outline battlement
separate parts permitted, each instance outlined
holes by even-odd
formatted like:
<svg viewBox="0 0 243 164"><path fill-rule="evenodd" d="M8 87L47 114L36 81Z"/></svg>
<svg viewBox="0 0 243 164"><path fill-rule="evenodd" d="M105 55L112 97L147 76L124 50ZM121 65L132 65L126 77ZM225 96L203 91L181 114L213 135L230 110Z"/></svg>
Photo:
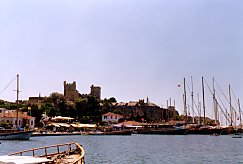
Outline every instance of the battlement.
<svg viewBox="0 0 243 164"><path fill-rule="evenodd" d="M95 98L101 99L101 87L97 86L91 85L90 89L91 87L91 94L90 92L91 95L97 97Z"/></svg>
<svg viewBox="0 0 243 164"><path fill-rule="evenodd" d="M76 83L74 80L73 83L67 83L65 80L64 82L64 96L67 100L72 101L76 100L79 96L79 93L76 89Z"/></svg>

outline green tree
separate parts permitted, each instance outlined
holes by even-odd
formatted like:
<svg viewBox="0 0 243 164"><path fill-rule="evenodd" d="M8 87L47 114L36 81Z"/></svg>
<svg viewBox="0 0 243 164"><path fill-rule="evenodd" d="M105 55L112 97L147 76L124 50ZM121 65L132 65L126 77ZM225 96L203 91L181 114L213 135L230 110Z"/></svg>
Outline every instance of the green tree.
<svg viewBox="0 0 243 164"><path fill-rule="evenodd" d="M40 126L40 120L42 116L43 110L41 107L39 110L38 105L34 104L32 105L31 106L31 111L28 112L31 112L31 116L35 117L35 122L36 126Z"/></svg>
<svg viewBox="0 0 243 164"><path fill-rule="evenodd" d="M86 98L81 98L77 99L75 103L75 107L77 112L78 119L81 119L83 116L87 116L87 112L88 114L87 109L88 99Z"/></svg>

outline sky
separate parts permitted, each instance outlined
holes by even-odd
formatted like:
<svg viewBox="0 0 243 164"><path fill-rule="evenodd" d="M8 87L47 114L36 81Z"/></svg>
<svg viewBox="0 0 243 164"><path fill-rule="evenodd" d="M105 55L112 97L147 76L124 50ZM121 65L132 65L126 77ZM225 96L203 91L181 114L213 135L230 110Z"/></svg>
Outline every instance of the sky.
<svg viewBox="0 0 243 164"><path fill-rule="evenodd" d="M191 76L193 80L195 98L198 93L202 102L202 87L201 78L203 77L211 88L213 76L227 97L230 84L236 98L243 98L243 64L243 1L239 0L172 0L72 0L44 0L40 1L24 0L0 0L0 99L12 101L16 100L16 82L12 83L5 89L11 80L18 74L20 75L20 99L27 99L32 96L48 96L53 92L63 93L63 84L65 80L69 83L76 81L79 93L89 93L91 84L101 86L102 98L114 97L120 102L137 101L148 97L149 101L161 106L166 106L166 101L170 98L176 103L176 107L181 115L183 111L183 79L186 78L187 84L187 99L190 100ZM208 115L212 115L212 96L209 89L205 85L205 93ZM215 89L220 93L219 87ZM230 106L225 102L226 107Z"/></svg>

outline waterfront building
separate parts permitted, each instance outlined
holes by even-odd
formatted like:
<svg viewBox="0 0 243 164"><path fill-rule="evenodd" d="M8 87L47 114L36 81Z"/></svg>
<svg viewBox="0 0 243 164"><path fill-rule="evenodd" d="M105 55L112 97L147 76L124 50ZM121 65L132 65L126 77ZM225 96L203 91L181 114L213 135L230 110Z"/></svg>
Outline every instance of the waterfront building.
<svg viewBox="0 0 243 164"><path fill-rule="evenodd" d="M144 99L142 99L138 101L131 101L127 103L126 102L114 103L113 104L116 110L123 114L124 119L128 120L131 119L137 118L137 121L143 121L145 120L155 122L164 122L168 121L174 117L175 115L179 115L174 106L168 106L168 108L162 108L155 104L148 101L148 98L146 103L145 101L144 103Z"/></svg>
<svg viewBox="0 0 243 164"><path fill-rule="evenodd" d="M0 122L9 123L13 125L13 128L18 128L16 127L17 123L17 114L16 110L8 110L4 108L0 108ZM28 117L27 112L18 112L18 123L19 121L18 125L22 125L24 127L28 125L30 129L33 129L35 126L35 117L29 116Z"/></svg>
<svg viewBox="0 0 243 164"><path fill-rule="evenodd" d="M123 116L119 114L111 113L113 112L109 112L102 115L102 122L111 123L118 123L119 119L123 119Z"/></svg>
<svg viewBox="0 0 243 164"><path fill-rule="evenodd" d="M27 103L29 103L26 105L31 105L35 104L39 107L37 108L41 108L41 105L44 103L45 99L44 97L41 97L40 93L38 97L29 97L29 99Z"/></svg>

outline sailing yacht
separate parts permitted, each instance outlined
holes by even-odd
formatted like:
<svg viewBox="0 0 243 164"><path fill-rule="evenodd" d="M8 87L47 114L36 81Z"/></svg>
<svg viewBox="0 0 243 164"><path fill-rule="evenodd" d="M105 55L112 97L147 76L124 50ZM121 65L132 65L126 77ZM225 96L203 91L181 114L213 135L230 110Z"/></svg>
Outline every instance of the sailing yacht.
<svg viewBox="0 0 243 164"><path fill-rule="evenodd" d="M17 128L20 126L19 125L19 111L18 106L17 104L17 107L16 111L13 116L16 117L16 121L15 121L17 129L16 127L16 129L0 129L0 140L29 140L29 139L31 136L33 132L34 131L26 131L23 129ZM19 75L17 75L17 101L16 101L17 103L18 104L19 100L18 101L19 91ZM4 117L6 117L5 115Z"/></svg>

